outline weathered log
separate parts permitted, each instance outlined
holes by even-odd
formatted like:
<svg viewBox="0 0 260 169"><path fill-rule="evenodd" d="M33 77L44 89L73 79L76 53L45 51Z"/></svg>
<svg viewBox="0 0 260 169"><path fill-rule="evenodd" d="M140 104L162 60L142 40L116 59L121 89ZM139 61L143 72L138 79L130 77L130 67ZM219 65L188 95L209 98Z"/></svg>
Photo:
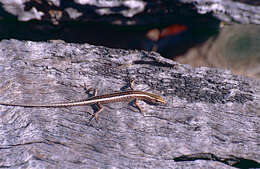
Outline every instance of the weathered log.
<svg viewBox="0 0 260 169"><path fill-rule="evenodd" d="M83 44L52 43L10 40L2 40L0 44L0 101L23 103L43 103L82 99L87 97L82 86L85 84L90 87L99 89L99 94L128 90L128 80L133 77L136 81L135 89L147 91L161 95L168 103L164 105L151 105L144 102L139 103L146 113L142 114L130 103L111 103L106 105L97 122L93 121L89 122L91 116L88 112L92 112L96 110L95 106L60 108L31 108L0 106L0 168L7 168L148 168L212 168L259 167L260 163L260 86L260 82L256 80L233 75L229 71L207 68L195 68L185 65L181 65L164 58L154 52L114 49Z"/></svg>

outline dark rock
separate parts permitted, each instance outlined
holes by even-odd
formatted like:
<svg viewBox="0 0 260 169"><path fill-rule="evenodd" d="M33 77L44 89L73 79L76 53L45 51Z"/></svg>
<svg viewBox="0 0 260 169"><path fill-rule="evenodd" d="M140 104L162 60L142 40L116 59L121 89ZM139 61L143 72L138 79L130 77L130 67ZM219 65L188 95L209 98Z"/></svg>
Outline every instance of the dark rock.
<svg viewBox="0 0 260 169"><path fill-rule="evenodd" d="M211 13L219 19L228 22L250 23L259 24L260 22L260 4L258 1L238 0L220 0L216 1L210 0L162 0L151 1L137 0L116 0L102 1L98 0L66 1L55 0L47 1L36 1L34 0L20 1L0 0L2 6L2 10L0 9L3 17L8 17L10 14L17 17L19 21L40 20L52 22L54 24L58 24L62 21L70 21L74 20L81 21L93 21L98 22L103 21L119 25L132 25L155 24L164 24L178 22L187 18L193 19L196 15L193 9L194 5L200 14Z"/></svg>
<svg viewBox="0 0 260 169"><path fill-rule="evenodd" d="M45 1L36 1L34 0L20 1L0 0L2 7L0 10L0 14L2 13L3 18L17 17L19 21L39 20L53 23L55 25L66 22L77 21L82 22L103 22L115 25L137 25L141 26L146 25L168 25L174 23L191 23L198 22L198 18L203 18L204 16L197 14L196 10L192 9L193 5L184 4L177 1L167 0L146 1L142 0L106 0L102 1L98 0L64 1L57 0ZM200 24L203 25L203 19L201 20ZM210 22L204 22L205 24Z"/></svg>

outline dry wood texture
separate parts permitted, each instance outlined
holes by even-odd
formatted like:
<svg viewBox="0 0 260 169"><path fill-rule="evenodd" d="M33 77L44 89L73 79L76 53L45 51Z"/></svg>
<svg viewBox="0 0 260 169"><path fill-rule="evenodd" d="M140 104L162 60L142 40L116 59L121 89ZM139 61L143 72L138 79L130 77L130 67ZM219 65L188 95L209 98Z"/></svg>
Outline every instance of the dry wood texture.
<svg viewBox="0 0 260 169"><path fill-rule="evenodd" d="M90 87L99 89L99 94L128 90L128 80L132 78L136 79L136 89L150 92L161 95L168 104L156 106L143 102L139 103L145 112L144 116L130 103L114 103L106 105L97 122L88 123L90 116L89 112L96 110L95 106L63 108L31 108L0 106L0 168L143 168L228 168L248 166L254 168L260 165L260 111L260 99L259 81L235 76L226 71L211 69L205 67L196 69L162 58L159 54L152 52L112 49L85 44L47 43L10 40L0 41L0 101L23 103L43 103L82 99L88 97L82 86L85 84Z"/></svg>

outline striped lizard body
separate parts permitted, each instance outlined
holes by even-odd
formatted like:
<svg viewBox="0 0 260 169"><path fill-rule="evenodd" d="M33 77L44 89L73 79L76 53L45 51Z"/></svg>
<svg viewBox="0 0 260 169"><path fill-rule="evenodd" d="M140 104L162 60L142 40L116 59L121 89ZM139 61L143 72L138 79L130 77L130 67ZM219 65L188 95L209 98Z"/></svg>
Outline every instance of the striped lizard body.
<svg viewBox="0 0 260 169"><path fill-rule="evenodd" d="M143 100L147 101L151 103L157 104L162 103L160 104L165 104L165 103L164 99L157 95L151 93L140 91L126 91L124 92L120 92L91 97L91 98L83 100L72 101L68 102L55 103L45 104L28 104L10 103L6 103L0 102L0 105L11 106L30 107L62 107L81 106L90 105L99 103L102 104L110 103L114 102L118 102L127 101L135 99L139 100Z"/></svg>
<svg viewBox="0 0 260 169"><path fill-rule="evenodd" d="M132 84L132 82L130 88L131 86L132 91L118 92L110 94L101 95L97 96L96 93L97 95L96 89L94 96L88 99L75 101L57 103L41 104L28 104L12 103L8 103L0 102L0 105L10 106L31 107L46 107L50 108L53 107L61 107L82 106L96 104L98 108L98 109L90 120L91 121L94 116L97 121L98 119L98 113L100 113L103 109L102 103L103 104L117 102L127 101L131 100L135 100L135 104L137 108L138 108L140 112L143 112L142 108L138 105L137 100L144 100L154 104L166 104L165 100L161 97L157 95L150 93L141 91L137 91L133 90Z"/></svg>

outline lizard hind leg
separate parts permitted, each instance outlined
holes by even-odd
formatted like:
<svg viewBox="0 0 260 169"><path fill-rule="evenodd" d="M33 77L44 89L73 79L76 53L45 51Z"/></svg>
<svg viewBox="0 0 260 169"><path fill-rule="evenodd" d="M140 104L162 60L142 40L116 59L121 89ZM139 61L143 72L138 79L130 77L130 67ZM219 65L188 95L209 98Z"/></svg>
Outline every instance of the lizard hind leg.
<svg viewBox="0 0 260 169"><path fill-rule="evenodd" d="M140 112L141 113L144 115L144 113L142 112L144 112L140 105L138 103L138 99L135 99L134 102L134 104L136 107Z"/></svg>
<svg viewBox="0 0 260 169"><path fill-rule="evenodd" d="M92 116L89 121L90 123L94 117L97 123L98 121L98 117L99 113L103 111L104 108L103 107L100 103L97 103L96 105L98 108L98 110L92 114Z"/></svg>
<svg viewBox="0 0 260 169"><path fill-rule="evenodd" d="M90 114L92 114L90 115L92 116L89 120L90 123L94 117L97 122L98 120L98 114L103 110L103 106L99 103L95 104L97 105L98 109L97 111L93 113L94 114L87 112ZM86 93L90 93L90 91L93 91L93 93L91 97L97 96L97 89L93 88L88 88L86 84L84 82L84 86L83 86L86 92Z"/></svg>
<svg viewBox="0 0 260 169"><path fill-rule="evenodd" d="M93 88L91 88L87 87L86 83L84 83L83 87L86 93L89 94L92 90L93 92L92 96L97 96L97 89Z"/></svg>
<svg viewBox="0 0 260 169"><path fill-rule="evenodd" d="M98 114L103 111L104 108L103 107L100 103L95 104L97 105L98 109L94 114L95 120L98 121Z"/></svg>
<svg viewBox="0 0 260 169"><path fill-rule="evenodd" d="M130 88L133 92L135 89L134 88L134 84L136 80L134 79L130 79Z"/></svg>

